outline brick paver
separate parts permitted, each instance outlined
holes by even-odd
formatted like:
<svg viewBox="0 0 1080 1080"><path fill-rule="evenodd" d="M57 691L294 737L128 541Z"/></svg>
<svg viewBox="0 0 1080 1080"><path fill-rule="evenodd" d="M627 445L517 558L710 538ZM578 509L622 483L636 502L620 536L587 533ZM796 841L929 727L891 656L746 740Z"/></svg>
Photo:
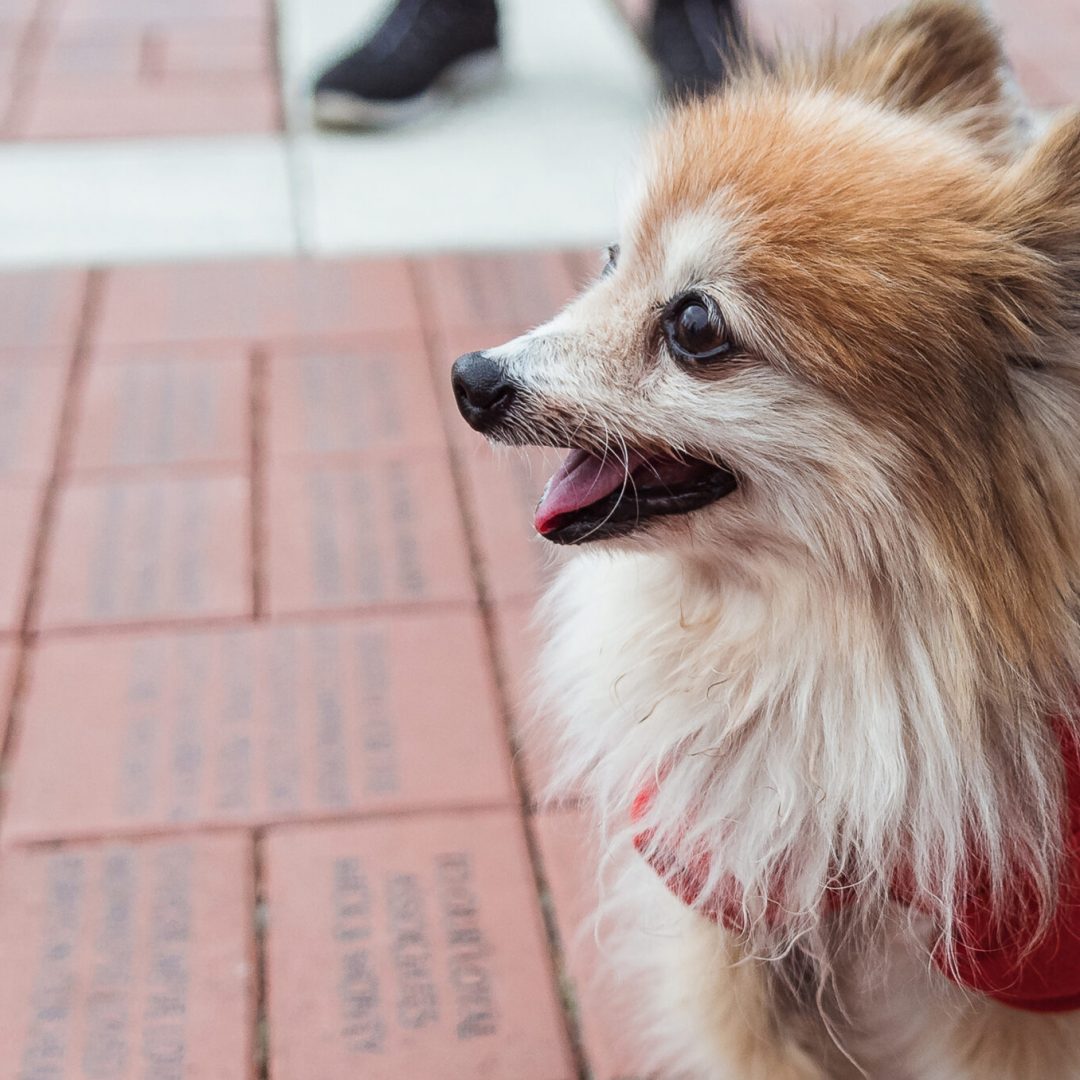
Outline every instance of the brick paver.
<svg viewBox="0 0 1080 1080"><path fill-rule="evenodd" d="M0 273L0 358L36 362L40 355L33 350L54 347L68 347L74 342L86 287L86 273L73 270L28 270Z"/></svg>
<svg viewBox="0 0 1080 1080"><path fill-rule="evenodd" d="M371 1080L505 1078L509 1080L570 1080L575 1074L561 1020L539 909L518 816L508 811L275 833L267 844L267 895L273 914L267 949L271 1071L277 1080L320 1080L325 1077L362 1076Z"/></svg>
<svg viewBox="0 0 1080 1080"><path fill-rule="evenodd" d="M171 3L104 0L29 0L8 12L0 8L0 27L10 17L12 28L8 60L0 67L1 89L10 99L7 124L0 132L10 138L67 138L129 136L167 136L270 132L280 128L281 108L273 45L273 14L270 0ZM36 18L33 33L24 33L32 17Z"/></svg>
<svg viewBox="0 0 1080 1080"><path fill-rule="evenodd" d="M435 452L410 457L398 455L365 459L352 465L340 464L274 468L267 480L267 591L269 608L274 614L439 603L470 603L476 596L451 472L445 455Z"/></svg>
<svg viewBox="0 0 1080 1080"><path fill-rule="evenodd" d="M127 80L113 79L95 81L91 87L42 90L27 106L18 133L25 138L106 138L120 136L183 135L221 135L273 130L277 126L278 106L276 91L268 80L247 80L233 88L217 88L192 78L191 85L177 85L178 80L140 82L130 86Z"/></svg>
<svg viewBox="0 0 1080 1080"><path fill-rule="evenodd" d="M47 840L397 812L515 803L508 756L478 618L473 612L391 618L276 622L237 629L165 634L123 634L46 640L33 658L4 836L8 840ZM423 678L416 678L417 658L423 658Z"/></svg>
<svg viewBox="0 0 1080 1080"><path fill-rule="evenodd" d="M224 34L220 23L210 22L170 25L160 30L155 38L150 64L151 70L165 77L188 76L202 78L273 75L273 46L269 29L262 20L240 22L230 21Z"/></svg>
<svg viewBox="0 0 1080 1080"><path fill-rule="evenodd" d="M14 99L20 49L20 42L26 32L24 24L4 20L0 11L0 116L5 115L12 106Z"/></svg>
<svg viewBox="0 0 1080 1080"><path fill-rule="evenodd" d="M122 472L156 466L164 468L222 466L236 470L246 468L251 450L250 381L251 360L244 348L225 346L207 349L177 347L170 350L144 350L140 353L109 351L95 358L82 395L71 467L81 472Z"/></svg>
<svg viewBox="0 0 1080 1080"><path fill-rule="evenodd" d="M29 350L7 361L0 355L0 479L31 478L44 479L52 469L68 373L63 354L58 351L41 352Z"/></svg>
<svg viewBox="0 0 1080 1080"><path fill-rule="evenodd" d="M343 458L380 452L444 447L445 439L433 386L421 358L424 349L416 333L401 336L313 342L273 349L269 357L267 451L271 462Z"/></svg>
<svg viewBox="0 0 1080 1080"><path fill-rule="evenodd" d="M45 566L39 625L46 629L245 617L253 608L253 569L251 563L251 485L247 475L217 475L145 479L73 480L61 494L54 537Z"/></svg>
<svg viewBox="0 0 1080 1080"><path fill-rule="evenodd" d="M256 962L254 949L252 849L248 837L234 835L155 843L66 846L27 851L5 850L0 857L0 948L5 976L0 981L0 1076L5 1080L67 1078L251 1080L255 1038Z"/></svg>

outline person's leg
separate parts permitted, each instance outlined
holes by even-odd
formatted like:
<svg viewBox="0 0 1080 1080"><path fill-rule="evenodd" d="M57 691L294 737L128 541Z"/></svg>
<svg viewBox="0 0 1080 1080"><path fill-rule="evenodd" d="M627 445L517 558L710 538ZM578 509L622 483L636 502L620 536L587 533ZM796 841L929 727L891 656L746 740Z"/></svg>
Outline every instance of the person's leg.
<svg viewBox="0 0 1080 1080"><path fill-rule="evenodd" d="M652 0L652 11L648 21L646 42L660 73L668 97L680 97L706 94L723 83L728 74L733 54L744 46L745 30L734 0Z"/></svg>
<svg viewBox="0 0 1080 1080"><path fill-rule="evenodd" d="M614 4L642 42L659 70L668 97L704 94L721 85L727 75L732 54L743 46L746 34L735 0L614 0Z"/></svg>
<svg viewBox="0 0 1080 1080"><path fill-rule="evenodd" d="M335 126L382 127L410 119L425 110L441 92L488 83L500 67L497 0L397 0L377 29L367 38L321 74L313 89L313 112L318 123Z"/></svg>

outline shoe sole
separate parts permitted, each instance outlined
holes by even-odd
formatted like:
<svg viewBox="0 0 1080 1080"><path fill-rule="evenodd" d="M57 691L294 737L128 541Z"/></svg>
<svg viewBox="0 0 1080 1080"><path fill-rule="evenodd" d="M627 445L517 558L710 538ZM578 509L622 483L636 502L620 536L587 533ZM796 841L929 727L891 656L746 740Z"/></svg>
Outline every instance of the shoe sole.
<svg viewBox="0 0 1080 1080"><path fill-rule="evenodd" d="M504 68L500 51L493 49L467 56L449 66L429 89L418 95L401 101L370 99L338 91L323 91L314 95L312 104L314 120L321 126L336 128L388 128L408 123L419 118L448 98L474 93L491 87L500 81Z"/></svg>

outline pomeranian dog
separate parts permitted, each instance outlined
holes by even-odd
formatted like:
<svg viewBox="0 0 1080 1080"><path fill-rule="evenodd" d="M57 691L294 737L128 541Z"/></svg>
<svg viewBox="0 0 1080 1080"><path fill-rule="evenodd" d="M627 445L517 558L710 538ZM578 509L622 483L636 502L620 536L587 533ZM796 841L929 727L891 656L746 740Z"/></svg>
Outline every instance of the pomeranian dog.
<svg viewBox="0 0 1080 1080"><path fill-rule="evenodd" d="M645 169L602 277L550 323L503 346L457 360L452 381L464 418L494 442L570 449L536 509L536 529L551 542L581 548L560 572L543 607L549 637L540 669L545 714L560 718L560 782L591 802L618 878L607 889L619 906L620 956L636 967L652 1016L646 1040L663 1075L769 1080L842 1078L1065 1080L1080 1075L1080 633L1080 115L1060 118L1037 136L1017 98L996 30L976 5L924 0L845 44L743 65L722 94L678 107L651 140Z"/></svg>

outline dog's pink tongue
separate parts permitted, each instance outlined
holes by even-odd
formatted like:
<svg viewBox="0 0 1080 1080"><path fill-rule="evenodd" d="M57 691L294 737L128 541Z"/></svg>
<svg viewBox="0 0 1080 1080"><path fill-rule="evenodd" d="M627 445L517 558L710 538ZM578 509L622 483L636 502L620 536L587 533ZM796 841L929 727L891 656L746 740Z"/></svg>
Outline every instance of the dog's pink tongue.
<svg viewBox="0 0 1080 1080"><path fill-rule="evenodd" d="M553 530L559 517L577 511L606 497L626 484L628 475L641 460L638 455L632 454L628 462L613 453L600 458L581 450L572 450L549 482L535 511L534 526L541 535Z"/></svg>

